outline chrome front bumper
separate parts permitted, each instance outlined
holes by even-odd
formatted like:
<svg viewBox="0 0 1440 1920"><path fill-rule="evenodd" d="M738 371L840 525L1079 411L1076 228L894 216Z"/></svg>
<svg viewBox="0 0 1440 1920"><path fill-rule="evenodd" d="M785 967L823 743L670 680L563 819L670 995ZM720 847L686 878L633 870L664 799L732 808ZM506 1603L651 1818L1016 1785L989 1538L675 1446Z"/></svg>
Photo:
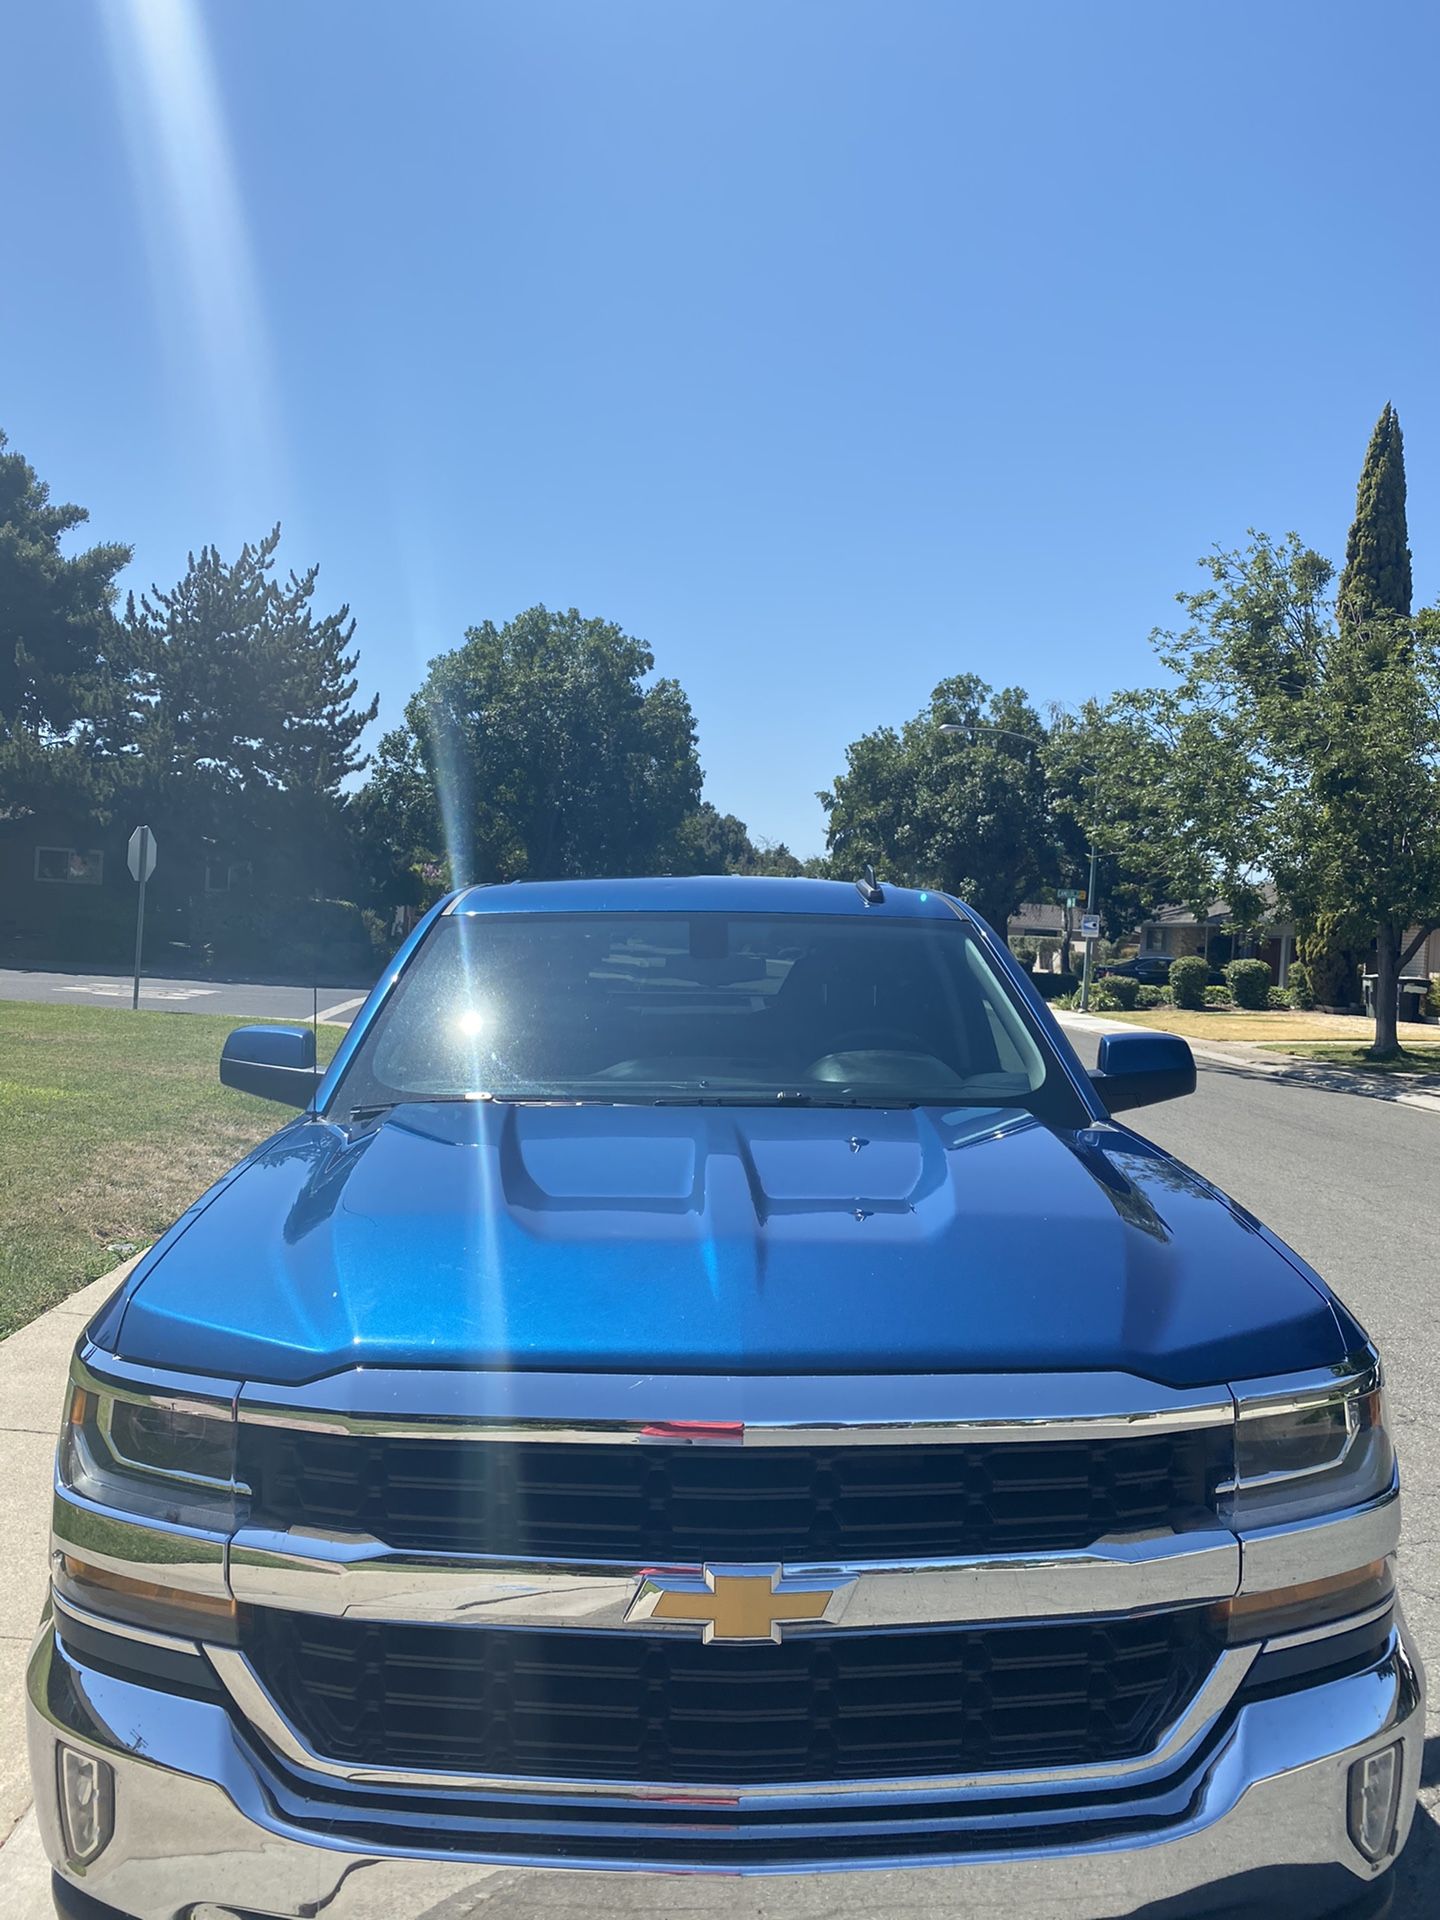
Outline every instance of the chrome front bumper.
<svg viewBox="0 0 1440 1920"><path fill-rule="evenodd" d="M1231 1914L1247 1901L1267 1915L1327 1913L1364 1894L1405 1842L1418 1785L1423 1737L1423 1677L1402 1626L1365 1670L1240 1705L1215 1736L1182 1762L1158 1804L1152 1787L1109 1794L1105 1822L1086 1835L1059 1807L1056 1844L1015 1850L994 1807L971 1852L937 1857L930 1851L846 1859L842 1847L812 1862L736 1868L719 1841L713 1860L651 1872L613 1858L598 1870L576 1856L575 1841L530 1808L489 1852L458 1849L454 1827L403 1850L326 1834L347 1811L325 1784L293 1779L277 1798L267 1756L257 1752L225 1706L137 1685L77 1663L45 1629L29 1668L29 1735L42 1837L63 1881L133 1920L189 1920L194 1908L310 1920L471 1920L509 1920L556 1911L736 1919L766 1911L802 1916L926 1915L928 1920L1122 1920L1122 1916ZM83 1873L67 1869L54 1783L60 1742L106 1757L115 1772L115 1833L109 1845ZM1347 1781L1352 1762L1397 1740L1404 1746L1403 1787L1394 1849L1371 1866L1347 1837ZM635 1862L645 1862L643 1822L632 1809L625 1819ZM704 1835L705 1807L697 1803L689 1835ZM754 1874L785 1874L785 1885L753 1883Z"/></svg>

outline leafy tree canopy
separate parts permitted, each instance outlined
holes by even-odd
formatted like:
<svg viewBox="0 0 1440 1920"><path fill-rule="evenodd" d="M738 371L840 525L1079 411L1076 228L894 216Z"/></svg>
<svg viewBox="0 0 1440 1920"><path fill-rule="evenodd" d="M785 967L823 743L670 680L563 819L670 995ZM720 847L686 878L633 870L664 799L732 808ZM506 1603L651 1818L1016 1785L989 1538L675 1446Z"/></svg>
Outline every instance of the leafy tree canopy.
<svg viewBox="0 0 1440 1920"><path fill-rule="evenodd" d="M211 546L192 556L177 586L128 602L129 707L123 757L133 799L192 851L208 840L233 853L254 837L285 846L308 875L334 850L343 783L367 764L357 742L378 706L357 707L355 628L347 607L318 616L313 606L318 569L275 577L279 526L228 562Z"/></svg>
<svg viewBox="0 0 1440 1920"><path fill-rule="evenodd" d="M610 622L535 606L498 629L491 621L470 629L460 647L432 661L423 685L407 704L404 725L383 737L365 806L373 822L383 819L396 845L444 854L453 882L665 871L673 862L684 823L698 808L701 776L690 704L674 679L649 680L655 663L648 647Z"/></svg>
<svg viewBox="0 0 1440 1920"><path fill-rule="evenodd" d="M118 543L100 544L70 555L62 551L62 540L89 519L85 508L52 503L47 486L0 431L0 801L7 806L58 806L103 811L108 792L97 737L112 720L117 700L117 656L122 638L112 611L116 577L131 558L131 548Z"/></svg>
<svg viewBox="0 0 1440 1920"><path fill-rule="evenodd" d="M1388 1053L1395 1045L1394 980L1406 928L1440 925L1440 620L1433 614L1337 620L1329 564L1292 534L1281 543L1254 534L1247 549L1208 557L1209 586L1181 599L1191 619L1183 630L1158 637L1162 659L1177 678L1172 687L1133 697L1135 715L1165 771L1154 822L1172 864L1197 888L1256 903L1258 882L1269 872L1289 908L1308 921L1369 928L1379 972L1376 1049Z"/></svg>
<svg viewBox="0 0 1440 1920"><path fill-rule="evenodd" d="M927 709L900 728L881 727L848 747L846 769L819 797L827 813L831 871L858 875L867 861L898 883L936 886L965 899L1002 933L1008 916L1052 875L1053 865L1042 755L1045 729L1021 688L994 691L976 675L962 673L939 683ZM956 736L939 731L946 722L967 729Z"/></svg>

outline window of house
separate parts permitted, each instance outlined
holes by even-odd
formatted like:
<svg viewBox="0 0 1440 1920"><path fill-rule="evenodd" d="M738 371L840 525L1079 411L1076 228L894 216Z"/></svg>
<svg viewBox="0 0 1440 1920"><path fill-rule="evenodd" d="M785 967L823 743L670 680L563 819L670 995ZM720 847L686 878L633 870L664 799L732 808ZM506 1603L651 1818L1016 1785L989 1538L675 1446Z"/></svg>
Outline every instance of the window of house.
<svg viewBox="0 0 1440 1920"><path fill-rule="evenodd" d="M59 847L36 847L34 877L37 882L51 884L100 885L103 877L103 853L98 850L81 850Z"/></svg>

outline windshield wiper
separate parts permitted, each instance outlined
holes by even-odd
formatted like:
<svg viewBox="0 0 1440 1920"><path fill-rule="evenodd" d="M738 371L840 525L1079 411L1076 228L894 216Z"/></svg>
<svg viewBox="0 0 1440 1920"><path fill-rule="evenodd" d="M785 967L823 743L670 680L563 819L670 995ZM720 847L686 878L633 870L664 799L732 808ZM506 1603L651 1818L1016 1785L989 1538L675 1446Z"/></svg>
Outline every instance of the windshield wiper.
<svg viewBox="0 0 1440 1920"><path fill-rule="evenodd" d="M381 1117L403 1106L445 1104L477 1105L492 1101L496 1097L488 1092L468 1095L448 1096L415 1094L383 1102L359 1104L348 1109L346 1116L348 1122L361 1122Z"/></svg>

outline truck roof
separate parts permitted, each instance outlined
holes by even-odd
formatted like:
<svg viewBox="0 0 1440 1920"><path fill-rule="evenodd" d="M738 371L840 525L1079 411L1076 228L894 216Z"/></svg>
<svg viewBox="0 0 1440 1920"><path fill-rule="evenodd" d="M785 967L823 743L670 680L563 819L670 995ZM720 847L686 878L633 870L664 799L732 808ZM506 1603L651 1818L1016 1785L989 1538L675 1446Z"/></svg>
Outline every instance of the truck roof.
<svg viewBox="0 0 1440 1920"><path fill-rule="evenodd" d="M895 918L948 918L954 911L946 897L937 891L903 888L881 879L882 901L869 905L854 881L728 875L706 876L522 881L468 887L456 893L443 911L462 914L608 912L740 912L776 914L850 915Z"/></svg>

